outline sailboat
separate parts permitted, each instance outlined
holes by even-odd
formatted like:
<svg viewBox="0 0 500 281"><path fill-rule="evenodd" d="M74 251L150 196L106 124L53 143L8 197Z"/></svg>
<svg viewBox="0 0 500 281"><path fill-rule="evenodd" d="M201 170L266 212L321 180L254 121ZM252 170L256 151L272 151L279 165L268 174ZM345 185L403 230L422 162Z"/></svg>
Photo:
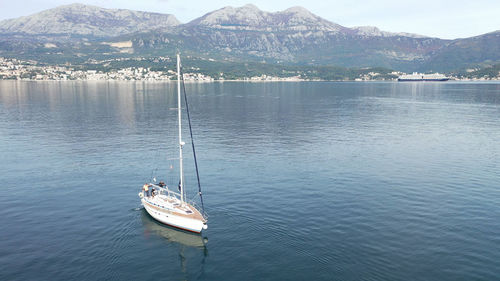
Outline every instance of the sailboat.
<svg viewBox="0 0 500 281"><path fill-rule="evenodd" d="M201 208L200 210L194 202L188 202L186 195L184 183L183 162L183 147L186 143L182 140L181 83L181 68L180 55L177 53L177 99L178 125L179 171L180 171L178 188L179 192L172 190L162 182L156 183L156 179L149 183L143 184L142 191L138 194L142 204L149 215L161 223L192 232L199 233L204 229L207 229L207 216L204 211L203 202L197 164L194 142L192 138L192 132L186 93L184 87L184 100L189 124L189 128L198 184L198 193L201 203Z"/></svg>

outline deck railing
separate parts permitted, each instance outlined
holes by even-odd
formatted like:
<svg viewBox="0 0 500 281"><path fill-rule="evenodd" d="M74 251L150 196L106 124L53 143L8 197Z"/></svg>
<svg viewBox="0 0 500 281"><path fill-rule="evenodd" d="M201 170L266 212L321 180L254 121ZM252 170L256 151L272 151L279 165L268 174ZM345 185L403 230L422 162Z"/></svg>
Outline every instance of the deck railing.
<svg viewBox="0 0 500 281"><path fill-rule="evenodd" d="M181 194L178 192L172 191L166 186L162 187L156 184L152 183L151 182L151 187L154 187L158 192L158 194L162 194L168 196L174 196L179 200L181 200ZM197 203L191 200L184 200L188 203L197 209L201 214L206 221L208 219L208 215L205 211L201 209Z"/></svg>

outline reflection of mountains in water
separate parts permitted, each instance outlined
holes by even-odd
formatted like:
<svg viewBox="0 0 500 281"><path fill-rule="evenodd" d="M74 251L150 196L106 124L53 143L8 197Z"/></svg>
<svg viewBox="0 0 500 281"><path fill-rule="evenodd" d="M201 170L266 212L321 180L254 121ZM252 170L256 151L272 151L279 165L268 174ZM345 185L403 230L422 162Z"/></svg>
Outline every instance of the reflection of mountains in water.
<svg viewBox="0 0 500 281"><path fill-rule="evenodd" d="M199 234L190 233L180 230L176 229L160 223L155 220L142 208L141 215L141 219L146 231L153 233L168 240L168 241L178 243L190 247L194 247L205 248L205 244L208 242L208 238L204 238Z"/></svg>

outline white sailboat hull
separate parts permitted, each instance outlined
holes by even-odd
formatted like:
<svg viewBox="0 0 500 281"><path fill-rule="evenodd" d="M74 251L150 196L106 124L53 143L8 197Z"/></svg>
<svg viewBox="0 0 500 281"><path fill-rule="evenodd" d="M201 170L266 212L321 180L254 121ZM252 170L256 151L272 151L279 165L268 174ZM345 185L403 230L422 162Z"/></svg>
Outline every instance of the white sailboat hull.
<svg viewBox="0 0 500 281"><path fill-rule="evenodd" d="M159 210L152 206L143 198L141 201L145 209L153 218L162 223L171 226L193 232L201 233L202 229L206 228L206 224L200 220L188 218L183 216L177 215L173 212L167 212Z"/></svg>

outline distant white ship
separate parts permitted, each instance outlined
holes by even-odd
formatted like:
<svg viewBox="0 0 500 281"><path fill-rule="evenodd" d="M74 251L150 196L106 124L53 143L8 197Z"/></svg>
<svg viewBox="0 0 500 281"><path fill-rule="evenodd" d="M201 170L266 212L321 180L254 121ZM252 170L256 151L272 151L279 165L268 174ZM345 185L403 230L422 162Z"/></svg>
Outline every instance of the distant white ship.
<svg viewBox="0 0 500 281"><path fill-rule="evenodd" d="M415 72L412 74L407 74L399 76L398 81L447 81L451 78L449 78L444 75L439 73L429 74L423 74Z"/></svg>

